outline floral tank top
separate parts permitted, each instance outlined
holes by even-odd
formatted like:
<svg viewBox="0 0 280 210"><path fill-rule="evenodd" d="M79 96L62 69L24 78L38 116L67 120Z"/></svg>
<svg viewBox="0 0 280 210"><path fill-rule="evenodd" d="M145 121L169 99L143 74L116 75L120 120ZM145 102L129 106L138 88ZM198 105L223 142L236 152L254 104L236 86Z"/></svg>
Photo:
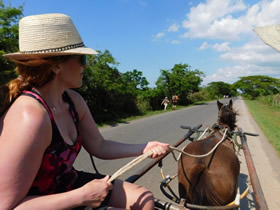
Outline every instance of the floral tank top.
<svg viewBox="0 0 280 210"><path fill-rule="evenodd" d="M35 178L29 191L28 195L44 195L57 193L64 192L71 190L77 178L77 171L73 168L73 164L81 148L81 139L79 127L79 119L73 102L67 93L68 92L63 92L63 100L69 104L69 110L71 114L77 130L77 137L76 141L74 145L70 145L65 142L60 134L53 115L49 107L42 97L34 90L30 91L25 91L21 94L24 95L31 96L44 106L48 113L51 121L52 127L52 139L50 145L46 149L43 156L40 168Z"/></svg>

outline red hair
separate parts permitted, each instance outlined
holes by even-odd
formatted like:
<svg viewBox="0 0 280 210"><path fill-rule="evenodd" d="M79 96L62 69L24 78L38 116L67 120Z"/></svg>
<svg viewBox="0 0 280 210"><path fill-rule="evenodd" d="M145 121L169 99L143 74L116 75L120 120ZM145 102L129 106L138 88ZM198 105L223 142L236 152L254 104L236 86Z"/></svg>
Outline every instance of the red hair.
<svg viewBox="0 0 280 210"><path fill-rule="evenodd" d="M39 57L35 59L29 60L15 61L17 65L16 71L19 76L17 78L10 81L0 88L0 94L1 102L0 109L0 117L5 112L21 93L22 91L26 90L30 90L34 87L41 87L48 83L55 77L55 73L51 69L59 63L64 61L70 58L72 56L57 56L55 57L41 58Z"/></svg>

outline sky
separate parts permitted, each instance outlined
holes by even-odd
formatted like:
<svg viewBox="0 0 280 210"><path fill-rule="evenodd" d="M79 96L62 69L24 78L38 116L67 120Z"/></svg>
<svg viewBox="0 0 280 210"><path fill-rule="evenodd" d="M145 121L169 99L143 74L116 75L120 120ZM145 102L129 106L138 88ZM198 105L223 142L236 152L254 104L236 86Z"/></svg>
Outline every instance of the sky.
<svg viewBox="0 0 280 210"><path fill-rule="evenodd" d="M162 69L171 70L175 64L188 64L192 70L197 69L205 73L202 85L206 85L211 82L221 81L232 84L244 76L257 75L264 75L280 79L280 53L268 46L253 32L253 28L267 25L280 24L280 0L78 0L3 0L4 4L16 7L23 5L23 16L48 13L63 13L69 15L77 28L86 46L100 51L109 50L118 63L117 69L121 72L131 71L135 69L142 72L150 87L154 87Z"/></svg>

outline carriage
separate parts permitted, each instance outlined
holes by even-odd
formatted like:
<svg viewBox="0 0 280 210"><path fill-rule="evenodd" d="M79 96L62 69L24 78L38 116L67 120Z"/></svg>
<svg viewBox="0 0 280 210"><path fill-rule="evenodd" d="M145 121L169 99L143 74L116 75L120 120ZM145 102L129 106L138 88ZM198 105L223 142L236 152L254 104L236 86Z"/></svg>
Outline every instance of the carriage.
<svg viewBox="0 0 280 210"><path fill-rule="evenodd" d="M169 200L165 201L155 198L155 209L172 209L176 210L185 209L228 209L239 208L240 204L240 199L242 199L247 195L250 185L241 193L238 184L238 179L240 171L240 164L236 154L242 149L243 150L255 199L256 203L258 209L268 209L256 172L247 143L246 135L255 136L259 135L245 132L240 128L236 129L235 122L235 115L237 114L232 108L232 100L229 104L225 105L217 101L219 111L218 118L218 123L215 123L212 127L205 130L199 130L203 125L198 125L193 127L185 126L180 127L188 130L186 134L177 143L170 147L170 152L161 158L155 160L145 166L136 173L125 180L132 183L136 181L147 173L152 168L157 165L160 167L162 179L160 186L161 193ZM174 176L165 175L163 171L163 165L162 160L170 153L178 163L178 174ZM111 176L111 180L114 180L131 168L149 156L149 154L144 154L131 161ZM177 178L178 180L179 195L178 196L170 186L170 182ZM177 148L187 140L191 142L182 149ZM180 153L178 157L175 156L175 151Z"/></svg>

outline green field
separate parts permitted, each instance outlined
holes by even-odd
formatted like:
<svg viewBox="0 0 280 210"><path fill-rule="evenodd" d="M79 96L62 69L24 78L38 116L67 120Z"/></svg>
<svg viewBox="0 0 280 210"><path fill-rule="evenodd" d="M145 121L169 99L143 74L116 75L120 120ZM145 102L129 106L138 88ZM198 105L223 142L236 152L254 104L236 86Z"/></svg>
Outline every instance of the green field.
<svg viewBox="0 0 280 210"><path fill-rule="evenodd" d="M244 100L248 107L250 111L250 112L259 126L262 130L269 141L271 143L278 153L280 156L280 108L279 106L275 107L272 106L256 100Z"/></svg>

